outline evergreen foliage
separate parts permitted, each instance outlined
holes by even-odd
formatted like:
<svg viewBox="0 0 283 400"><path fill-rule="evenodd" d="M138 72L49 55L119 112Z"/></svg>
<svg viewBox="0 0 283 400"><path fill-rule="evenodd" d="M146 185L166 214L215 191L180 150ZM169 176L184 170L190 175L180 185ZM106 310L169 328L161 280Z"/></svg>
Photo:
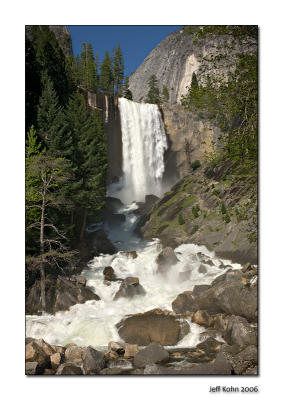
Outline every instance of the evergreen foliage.
<svg viewBox="0 0 283 400"><path fill-rule="evenodd" d="M179 225L181 225L185 224L185 221L182 213L179 213L178 216L178 221Z"/></svg>
<svg viewBox="0 0 283 400"><path fill-rule="evenodd" d="M117 48L114 49L113 64L113 71L114 89L114 93L117 95L121 95L121 91L123 83L124 77L124 60L121 49L119 44L118 43Z"/></svg>
<svg viewBox="0 0 283 400"><path fill-rule="evenodd" d="M198 160L196 160L190 164L191 167L193 171L200 167L201 165L200 161Z"/></svg>
<svg viewBox="0 0 283 400"><path fill-rule="evenodd" d="M155 75L151 75L151 76L148 80L148 84L149 90L147 94L147 96L145 100L146 103L157 104L161 104L161 100L158 86L157 85L157 79Z"/></svg>
<svg viewBox="0 0 283 400"><path fill-rule="evenodd" d="M100 88L103 94L108 95L113 95L114 91L114 79L113 74L112 61L111 59L108 50L107 52L106 50L104 59L100 67Z"/></svg>
<svg viewBox="0 0 283 400"><path fill-rule="evenodd" d="M162 95L162 101L164 102L168 102L169 100L169 93L168 88L164 85L163 84Z"/></svg>
<svg viewBox="0 0 283 400"><path fill-rule="evenodd" d="M127 98L125 99L132 100L133 98L133 96L131 90L129 88L129 77L126 77L125 80L125 82L122 89L122 97Z"/></svg>

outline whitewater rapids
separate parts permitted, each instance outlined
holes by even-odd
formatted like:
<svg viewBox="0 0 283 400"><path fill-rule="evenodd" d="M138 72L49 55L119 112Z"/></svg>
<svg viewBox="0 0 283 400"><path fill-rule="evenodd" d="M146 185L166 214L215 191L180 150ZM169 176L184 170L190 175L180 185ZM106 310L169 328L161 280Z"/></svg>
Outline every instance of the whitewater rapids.
<svg viewBox="0 0 283 400"><path fill-rule="evenodd" d="M75 343L80 346L89 345L99 348L107 345L110 340L121 340L115 326L127 314L144 312L156 308L172 310L171 303L180 293L186 290L192 290L195 285L211 283L214 278L229 269L220 268L221 260L216 258L213 252L208 251L205 247L192 244L184 244L174 249L179 262L171 268L169 275L165 278L156 273L157 269L156 258L163 248L157 239L150 242L142 242L131 233L136 221L136 218L132 211L138 207L134 204L119 211L126 215L126 221L120 232L112 232L112 240L119 237L120 241L118 245L120 251L113 255L102 255L93 259L88 265L89 269L82 271L87 280L87 286L93 290L101 299L100 301L89 301L83 304L76 304L67 311L58 312L54 315L46 314L41 316L27 315L26 320L26 337L41 338L54 345L65 345L69 343ZM103 268L111 265L114 269L117 277L124 278L131 276L138 277L146 292L146 296L136 296L130 299L122 298L114 301L113 299L120 286L120 282L112 282L110 286L104 285ZM200 341L199 335L205 329L193 323L188 319L192 331L184 337L176 346L182 347L195 347ZM203 274L198 271L201 262L197 256L199 252L211 258L215 266L207 266L207 272ZM191 270L190 280L184 281L178 279L179 272ZM137 250L137 258L133 259L126 250ZM232 264L226 260L222 260L225 264L229 264L236 269L242 267L238 264Z"/></svg>

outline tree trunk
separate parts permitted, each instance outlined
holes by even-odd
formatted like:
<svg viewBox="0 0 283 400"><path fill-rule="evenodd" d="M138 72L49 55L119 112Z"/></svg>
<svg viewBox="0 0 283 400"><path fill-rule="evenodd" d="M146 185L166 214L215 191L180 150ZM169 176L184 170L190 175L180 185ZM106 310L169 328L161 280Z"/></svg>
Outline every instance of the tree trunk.
<svg viewBox="0 0 283 400"><path fill-rule="evenodd" d="M83 218L80 234L80 239L81 243L83 241L84 235L86 224L87 211L85 209L83 213Z"/></svg>
<svg viewBox="0 0 283 400"><path fill-rule="evenodd" d="M45 191L43 191L42 198L41 218L40 231L40 252L42 256L40 264L40 278L41 298L41 305L43 310L45 311L46 309L45 285L45 272L43 256L44 252L44 224L45 204Z"/></svg>

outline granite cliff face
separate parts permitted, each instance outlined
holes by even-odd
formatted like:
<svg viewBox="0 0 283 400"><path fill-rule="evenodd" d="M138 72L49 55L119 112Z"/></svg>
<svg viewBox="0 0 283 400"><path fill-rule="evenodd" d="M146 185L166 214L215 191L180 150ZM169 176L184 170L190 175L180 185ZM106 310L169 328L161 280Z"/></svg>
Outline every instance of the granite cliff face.
<svg viewBox="0 0 283 400"><path fill-rule="evenodd" d="M218 56L228 51L230 56L237 53L249 52L253 46L244 39L237 38L226 35L209 35L202 39L197 40L193 33L189 33L184 29L173 33L166 37L159 45L154 48L141 65L129 78L129 87L132 92L134 101L143 101L148 91L148 80L151 75L156 75L159 85L160 92L164 84L168 89L170 97L168 101L172 104L180 101L181 96L187 92L187 86L190 86L193 72L195 72L199 81L203 81L204 71L212 76L221 73L226 74L232 67L224 57L218 60L217 70L214 68L214 64L209 61L210 57ZM256 40L254 44L256 47Z"/></svg>

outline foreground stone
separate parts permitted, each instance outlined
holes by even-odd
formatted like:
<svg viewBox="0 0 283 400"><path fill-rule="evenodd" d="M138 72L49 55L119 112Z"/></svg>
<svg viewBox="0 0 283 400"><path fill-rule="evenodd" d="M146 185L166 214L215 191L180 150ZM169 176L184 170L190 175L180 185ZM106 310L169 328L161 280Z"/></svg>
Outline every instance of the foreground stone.
<svg viewBox="0 0 283 400"><path fill-rule="evenodd" d="M58 375L83 375L83 371L82 371L81 367L71 363L65 363L61 365L60 366L55 374Z"/></svg>
<svg viewBox="0 0 283 400"><path fill-rule="evenodd" d="M231 316L228 321L227 328L225 332L224 338L227 343L231 345L236 344L240 346L255 345L257 344L257 334L255 329L251 327L251 326L246 319L238 316Z"/></svg>
<svg viewBox="0 0 283 400"><path fill-rule="evenodd" d="M34 340L26 345L26 351L25 356L26 362L36 362L40 368L46 368L48 365L50 360L49 357L38 344Z"/></svg>
<svg viewBox="0 0 283 400"><path fill-rule="evenodd" d="M257 375L258 373L257 367L258 361L257 347L253 345L249 345L244 349L237 345L226 345L222 347L222 352L226 358L231 364L233 367L234 373L238 375Z"/></svg>
<svg viewBox="0 0 283 400"><path fill-rule="evenodd" d="M149 365L162 362L165 362L169 360L169 353L158 343L152 343L142 350L139 351L135 356L133 362L135 367L139 368L143 368Z"/></svg>
<svg viewBox="0 0 283 400"><path fill-rule="evenodd" d="M65 353L65 357L67 361L73 363L78 364L82 364L85 355L86 349L78 346L70 346L66 349Z"/></svg>
<svg viewBox="0 0 283 400"><path fill-rule="evenodd" d="M204 310L197 310L192 316L192 322L205 327L210 327L213 323L213 318Z"/></svg>
<svg viewBox="0 0 283 400"><path fill-rule="evenodd" d="M189 324L185 321L181 321L171 314L162 310L156 309L144 313L132 315L122 320L116 325L120 337L126 342L130 344L137 344L142 346L146 346L152 342L156 342L162 345L174 345L180 341L190 330Z"/></svg>
<svg viewBox="0 0 283 400"><path fill-rule="evenodd" d="M177 297L172 303L172 308L175 313L180 314L184 314L187 312L193 312L197 311L198 307L193 296L191 291L185 291L177 296Z"/></svg>
<svg viewBox="0 0 283 400"><path fill-rule="evenodd" d="M25 365L25 374L28 375L38 375L42 373L42 370L39 365L38 362L26 362Z"/></svg>
<svg viewBox="0 0 283 400"><path fill-rule="evenodd" d="M99 351L98 351L93 348L89 346L86 350L85 357L83 362L83 366L86 374L95 374L99 372L100 370L104 369L106 365L106 361L103 353Z"/></svg>

